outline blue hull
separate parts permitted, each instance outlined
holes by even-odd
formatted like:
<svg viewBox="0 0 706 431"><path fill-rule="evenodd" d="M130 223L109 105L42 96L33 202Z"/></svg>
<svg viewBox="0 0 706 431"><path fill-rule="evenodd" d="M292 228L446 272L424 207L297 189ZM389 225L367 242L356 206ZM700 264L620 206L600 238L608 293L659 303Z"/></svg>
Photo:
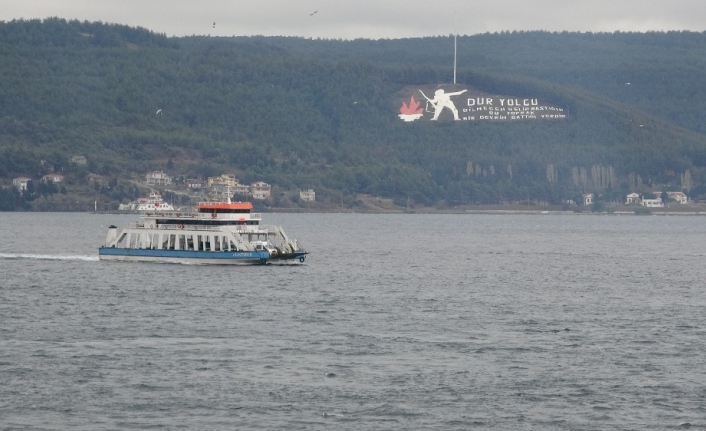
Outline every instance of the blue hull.
<svg viewBox="0 0 706 431"><path fill-rule="evenodd" d="M225 251L221 252L199 251L171 250L134 249L101 247L99 250L99 260L134 261L173 262L199 263L208 264L266 264L270 258L268 251Z"/></svg>

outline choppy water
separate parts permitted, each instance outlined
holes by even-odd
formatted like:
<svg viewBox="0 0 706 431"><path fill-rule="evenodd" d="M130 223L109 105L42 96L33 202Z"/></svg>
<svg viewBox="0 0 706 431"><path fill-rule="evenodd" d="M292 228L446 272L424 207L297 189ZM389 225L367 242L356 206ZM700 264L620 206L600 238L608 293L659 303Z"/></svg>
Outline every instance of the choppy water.
<svg viewBox="0 0 706 431"><path fill-rule="evenodd" d="M324 429L653 430L706 428L706 296L704 292L706 217L405 215L265 214L267 221L278 223L312 252L304 266L233 267L99 262L96 255L108 225L130 222L134 216L0 213L0 429Z"/></svg>

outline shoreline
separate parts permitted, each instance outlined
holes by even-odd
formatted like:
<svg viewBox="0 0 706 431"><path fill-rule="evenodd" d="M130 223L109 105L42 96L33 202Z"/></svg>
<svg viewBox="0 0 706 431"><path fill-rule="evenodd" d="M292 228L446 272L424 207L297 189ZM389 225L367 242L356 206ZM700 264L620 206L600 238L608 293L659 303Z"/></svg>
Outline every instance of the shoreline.
<svg viewBox="0 0 706 431"><path fill-rule="evenodd" d="M324 214L457 214L480 215L605 215L626 216L630 215L639 216L706 216L706 204L688 204L683 207L671 206L664 208L655 208L633 207L622 208L608 207L607 211L599 212L569 210L548 206L536 206L526 207L507 205L479 205L450 208L435 208L431 207L409 208L387 207L374 207L368 206L363 208L323 207L314 208L292 207L287 208L281 207L275 207L255 209L255 212L266 213L284 213L301 214L310 213L315 214L319 213ZM7 211L8 213L19 212L69 212L100 214L123 215L131 215L138 216L143 213L135 211L120 211L116 210L100 211L93 211L77 210L75 211Z"/></svg>
<svg viewBox="0 0 706 431"><path fill-rule="evenodd" d="M609 215L624 216L628 215L641 216L702 216L706 215L706 205L701 205L697 207L691 206L687 208L645 208L650 211L642 214L635 211L645 207L626 208L600 212L566 210L543 207L520 208L509 206L479 206L447 209L425 208L380 208L376 209L368 208L363 209L349 208L269 208L260 212L281 213L319 213L372 214L468 214L491 215Z"/></svg>

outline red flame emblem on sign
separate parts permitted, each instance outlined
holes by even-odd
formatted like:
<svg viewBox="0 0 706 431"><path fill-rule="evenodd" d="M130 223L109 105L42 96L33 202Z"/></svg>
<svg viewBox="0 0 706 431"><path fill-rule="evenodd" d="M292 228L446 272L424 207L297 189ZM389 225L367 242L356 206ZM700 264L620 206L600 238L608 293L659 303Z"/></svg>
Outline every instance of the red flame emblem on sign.
<svg viewBox="0 0 706 431"><path fill-rule="evenodd" d="M409 115L422 114L423 110L419 108L420 102L415 100L414 96L411 96L409 105L402 101L402 105L400 109L400 113L405 115Z"/></svg>
<svg viewBox="0 0 706 431"><path fill-rule="evenodd" d="M423 116L423 109L419 108L420 102L415 100L414 96L411 96L410 101L408 105L403 101L400 110L399 118L406 122L411 122L416 120Z"/></svg>

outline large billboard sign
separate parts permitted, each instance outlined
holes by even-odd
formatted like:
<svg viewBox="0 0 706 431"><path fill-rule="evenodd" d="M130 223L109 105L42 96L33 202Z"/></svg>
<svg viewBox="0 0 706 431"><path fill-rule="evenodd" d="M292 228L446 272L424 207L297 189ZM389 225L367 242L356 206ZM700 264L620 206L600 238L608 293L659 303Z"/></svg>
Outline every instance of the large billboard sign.
<svg viewBox="0 0 706 431"><path fill-rule="evenodd" d="M544 102L537 98L522 98L507 96L490 95L471 88L454 85L431 87L407 87L398 93L398 117L405 122L419 121L506 121L539 120L560 120L567 119L568 115L565 109Z"/></svg>

